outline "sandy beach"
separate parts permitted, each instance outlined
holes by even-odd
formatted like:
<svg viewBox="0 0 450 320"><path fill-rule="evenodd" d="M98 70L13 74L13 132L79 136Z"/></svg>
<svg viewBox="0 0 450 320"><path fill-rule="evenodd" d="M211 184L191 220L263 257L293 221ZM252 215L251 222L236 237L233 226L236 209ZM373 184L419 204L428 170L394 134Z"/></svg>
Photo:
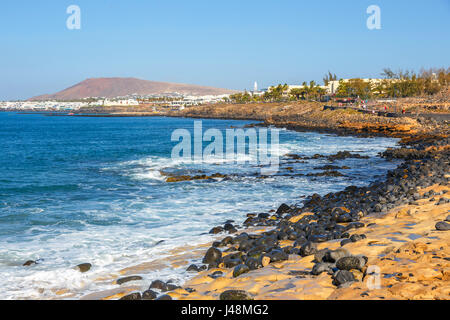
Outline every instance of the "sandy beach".
<svg viewBox="0 0 450 320"><path fill-rule="evenodd" d="M195 289L192 294L181 288L169 293L174 299L218 299L221 293L228 290L246 290L256 300L317 299L448 299L450 294L450 273L449 248L450 236L448 232L435 230L435 224L446 219L450 208L450 204L435 206L441 197L435 197L435 202L428 199L419 200L419 205L408 205L394 208L384 215L366 217L360 220L366 225L353 234L365 234L367 238L354 243L347 244L344 248L354 255L363 254L368 257L367 265L380 267L380 289L368 289L369 282L376 280L373 276L364 276L364 272L353 270L356 281L343 288L336 288L330 275L325 273L317 276L308 275L314 266L314 256L303 257L292 255L287 261L277 262L258 270L233 278L233 270L217 268L202 272L192 280L185 284L185 287ZM326 249L335 250L341 247L338 240L319 244L318 250ZM448 187L436 185L420 190L422 194L432 189L436 192L449 191ZM223 276L214 280L210 275L218 271L223 272ZM280 247L284 248L292 245L294 241L283 241ZM293 222L300 217L291 218Z"/></svg>

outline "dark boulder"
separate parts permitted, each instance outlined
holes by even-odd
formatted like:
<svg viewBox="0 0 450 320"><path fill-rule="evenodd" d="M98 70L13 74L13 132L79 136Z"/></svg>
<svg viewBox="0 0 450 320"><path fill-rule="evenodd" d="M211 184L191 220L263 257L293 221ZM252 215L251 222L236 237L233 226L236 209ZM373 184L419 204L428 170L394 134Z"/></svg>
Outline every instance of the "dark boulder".
<svg viewBox="0 0 450 320"><path fill-rule="evenodd" d="M249 268L251 270L255 270L262 267L258 259L254 258L247 258L245 262L245 263Z"/></svg>
<svg viewBox="0 0 450 320"><path fill-rule="evenodd" d="M224 228L219 226L217 227L212 228L209 232L211 234L216 234L220 233L224 231Z"/></svg>
<svg viewBox="0 0 450 320"><path fill-rule="evenodd" d="M146 290L148 291L143 292L142 296L142 300L155 300L157 297L157 293L155 291L151 290Z"/></svg>
<svg viewBox="0 0 450 320"><path fill-rule="evenodd" d="M222 256L222 252L216 248L212 247L208 249L204 257L202 262L206 264L212 264L217 263L221 260Z"/></svg>
<svg viewBox="0 0 450 320"><path fill-rule="evenodd" d="M37 262L33 260L29 260L27 261L22 265L25 266L30 266L36 264L37 264Z"/></svg>
<svg viewBox="0 0 450 320"><path fill-rule="evenodd" d="M327 255L330 250L328 249L324 249L317 251L314 256L314 262L319 263L324 261L324 257Z"/></svg>
<svg viewBox="0 0 450 320"><path fill-rule="evenodd" d="M311 273L313 275L319 275L324 272L328 272L328 273L332 274L332 271L335 266L334 264L330 263L316 263L313 267Z"/></svg>
<svg viewBox="0 0 450 320"><path fill-rule="evenodd" d="M300 251L300 255L304 257L308 256L313 255L317 252L317 245L313 243L308 241L301 246Z"/></svg>
<svg viewBox="0 0 450 320"><path fill-rule="evenodd" d="M140 276L129 276L127 277L121 278L116 281L117 284L120 285L121 285L128 282L133 281L138 281L144 279Z"/></svg>
<svg viewBox="0 0 450 320"><path fill-rule="evenodd" d="M292 208L286 204L283 203L278 209L277 208L276 214L279 215L293 211L292 210Z"/></svg>
<svg viewBox="0 0 450 320"><path fill-rule="evenodd" d="M223 276L223 272L221 271L216 271L211 274L207 276L211 277L209 278L216 279Z"/></svg>
<svg viewBox="0 0 450 320"><path fill-rule="evenodd" d="M173 300L171 296L167 295L162 295L160 296L156 299L154 300Z"/></svg>
<svg viewBox="0 0 450 320"><path fill-rule="evenodd" d="M167 283L167 291L173 291L177 289L181 288L181 287L171 283Z"/></svg>
<svg viewBox="0 0 450 320"><path fill-rule="evenodd" d="M341 258L336 262L336 267L341 270L350 270L355 269L360 270L364 267L367 262L367 258L362 256L349 256Z"/></svg>
<svg viewBox="0 0 450 320"><path fill-rule="evenodd" d="M138 293L133 293L122 297L122 298L119 299L121 300L142 300L142 298L141 293L137 292Z"/></svg>
<svg viewBox="0 0 450 320"><path fill-rule="evenodd" d="M435 226L436 230L442 231L446 231L450 230L450 224L446 222L442 221L437 223L436 224Z"/></svg>
<svg viewBox="0 0 450 320"><path fill-rule="evenodd" d="M250 271L250 269L247 265L243 264L239 264L241 265L236 266L233 271L233 277L237 277L241 275Z"/></svg>
<svg viewBox="0 0 450 320"><path fill-rule="evenodd" d="M168 288L166 283L160 280L156 280L152 282L149 288L150 289L158 289L164 292L168 291Z"/></svg>
<svg viewBox="0 0 450 320"><path fill-rule="evenodd" d="M323 261L333 263L335 263L342 258L351 256L350 252L347 250L343 248L340 248L332 251L328 251L325 256L323 260Z"/></svg>
<svg viewBox="0 0 450 320"><path fill-rule="evenodd" d="M198 272L200 271L198 266L194 264L190 265L186 270L188 272Z"/></svg>
<svg viewBox="0 0 450 320"><path fill-rule="evenodd" d="M253 297L247 292L243 290L227 290L220 294L220 300L238 300L236 301L243 300L253 300Z"/></svg>
<svg viewBox="0 0 450 320"><path fill-rule="evenodd" d="M271 262L276 262L288 260L289 258L288 254L281 250L272 250L269 254L269 255Z"/></svg>
<svg viewBox="0 0 450 320"><path fill-rule="evenodd" d="M352 272L351 272L347 270L339 270L333 277L333 284L337 286L340 286L344 284L349 282L353 282L356 280Z"/></svg>
<svg viewBox="0 0 450 320"><path fill-rule="evenodd" d="M84 264L80 264L75 267L81 272L84 273L90 270L92 266L90 263L82 263Z"/></svg>

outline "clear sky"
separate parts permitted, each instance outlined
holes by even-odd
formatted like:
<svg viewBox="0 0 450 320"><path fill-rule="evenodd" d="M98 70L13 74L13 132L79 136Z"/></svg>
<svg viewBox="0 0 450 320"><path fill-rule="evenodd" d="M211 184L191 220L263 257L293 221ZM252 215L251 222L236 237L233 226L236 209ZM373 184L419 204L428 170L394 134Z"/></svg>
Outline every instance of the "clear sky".
<svg viewBox="0 0 450 320"><path fill-rule="evenodd" d="M35 95L59 91L87 78L100 77L135 77L148 80L187 83L237 89L252 89L255 80L263 87L278 83L292 84L311 80L322 81L323 75L329 70L341 77L378 77L384 67L418 70L422 67L450 67L450 0L323 0L319 1L287 0L228 0L224 1L210 0L53 0L16 0L0 2L0 100L28 98ZM381 30L370 30L366 27L367 7L374 4L381 8ZM67 7L74 4L81 8L81 30L67 30Z"/></svg>

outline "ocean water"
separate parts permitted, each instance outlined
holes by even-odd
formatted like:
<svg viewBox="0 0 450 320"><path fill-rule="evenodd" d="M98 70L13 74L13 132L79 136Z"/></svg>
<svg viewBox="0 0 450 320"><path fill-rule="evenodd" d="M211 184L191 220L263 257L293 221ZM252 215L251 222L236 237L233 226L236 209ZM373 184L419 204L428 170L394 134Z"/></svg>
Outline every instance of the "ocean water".
<svg viewBox="0 0 450 320"><path fill-rule="evenodd" d="M348 185L366 185L396 165L377 156L379 152L396 144L396 139L380 138L356 138L314 133L300 133L284 130L280 132L280 155L294 153L309 156L316 154L330 154L346 150L370 156L370 159L351 159L336 161L333 165L346 165L352 169L341 170L345 177L309 177L295 175L317 172L314 167L330 164L326 159L319 159L300 163L281 157L280 171L276 174L261 180L258 165L219 161L182 163L171 159L171 150L178 143L170 141L172 132L177 129L193 130L195 120L176 118L119 118L55 117L9 113L0 113L0 275L1 299L54 299L58 290L67 290L69 298L79 298L91 293L118 287L109 281L98 280L110 276L117 276L120 269L168 256L170 249L205 243L213 238L207 232L214 226L223 224L228 218L242 224L247 213L267 212L283 203L301 203L304 196L314 193L324 194L341 190ZM143 288L156 279L173 279L180 283L186 278L185 269L168 267L141 274ZM230 175L225 179L166 183L161 171L180 174L204 174L220 173ZM243 127L252 121L202 120L203 129L214 128L222 130L232 127ZM91 271L83 274L72 267L87 262L93 265ZM26 260L38 260L39 264L29 267L21 266ZM294 167L294 172L288 171L285 167ZM249 155L240 154L243 160Z"/></svg>

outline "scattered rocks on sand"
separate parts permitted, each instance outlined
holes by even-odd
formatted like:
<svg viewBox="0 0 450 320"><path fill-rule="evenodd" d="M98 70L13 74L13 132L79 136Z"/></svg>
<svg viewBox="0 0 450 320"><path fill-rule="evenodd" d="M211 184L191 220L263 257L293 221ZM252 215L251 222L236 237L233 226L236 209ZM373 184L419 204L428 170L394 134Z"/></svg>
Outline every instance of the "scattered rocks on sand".
<svg viewBox="0 0 450 320"><path fill-rule="evenodd" d="M233 268L233 276L238 277L243 274L288 259L292 255L307 257L313 255L315 264L311 271L302 270L302 277L327 273L332 275L333 283L338 286L348 285L355 281L362 281L368 258L362 255L353 256L344 246L367 238L356 230L366 227L360 220L369 214L386 213L394 208L417 203L425 199L435 199L436 204L441 205L448 203L448 198L441 196L446 192L437 192L430 190L422 194L420 189L436 185L448 185L449 159L450 150L446 146L450 144L450 138L444 137L429 142L418 139L406 140L404 151L400 152L390 151L384 152L381 156L389 160L398 159L404 160L398 167L387 172L385 179L376 181L366 186L348 186L342 191L323 195L315 194L303 198L303 206L283 204L275 211L246 214L248 219L243 223L245 227L255 226L274 227L259 234L249 234L245 232L235 236L228 236L214 244L206 253L203 262L210 268L220 267ZM350 158L363 159L368 157L346 151L342 151L330 156L316 155L312 157L303 157L289 154L288 158L307 160L318 159L334 161ZM221 299L240 300L253 297L244 291L238 290L222 292ZM319 251L316 244L334 240L340 241L341 248L334 250L324 249ZM444 221L436 223L436 230L445 231L450 229L450 216ZM229 220L224 226L216 227L211 233L233 230L234 224ZM329 165L315 168L330 172L345 168ZM442 153L434 151L436 145L442 146ZM198 267L194 265L188 268L189 271L197 271ZM284 245L283 241L292 241L288 246ZM226 254L223 258L221 247Z"/></svg>

